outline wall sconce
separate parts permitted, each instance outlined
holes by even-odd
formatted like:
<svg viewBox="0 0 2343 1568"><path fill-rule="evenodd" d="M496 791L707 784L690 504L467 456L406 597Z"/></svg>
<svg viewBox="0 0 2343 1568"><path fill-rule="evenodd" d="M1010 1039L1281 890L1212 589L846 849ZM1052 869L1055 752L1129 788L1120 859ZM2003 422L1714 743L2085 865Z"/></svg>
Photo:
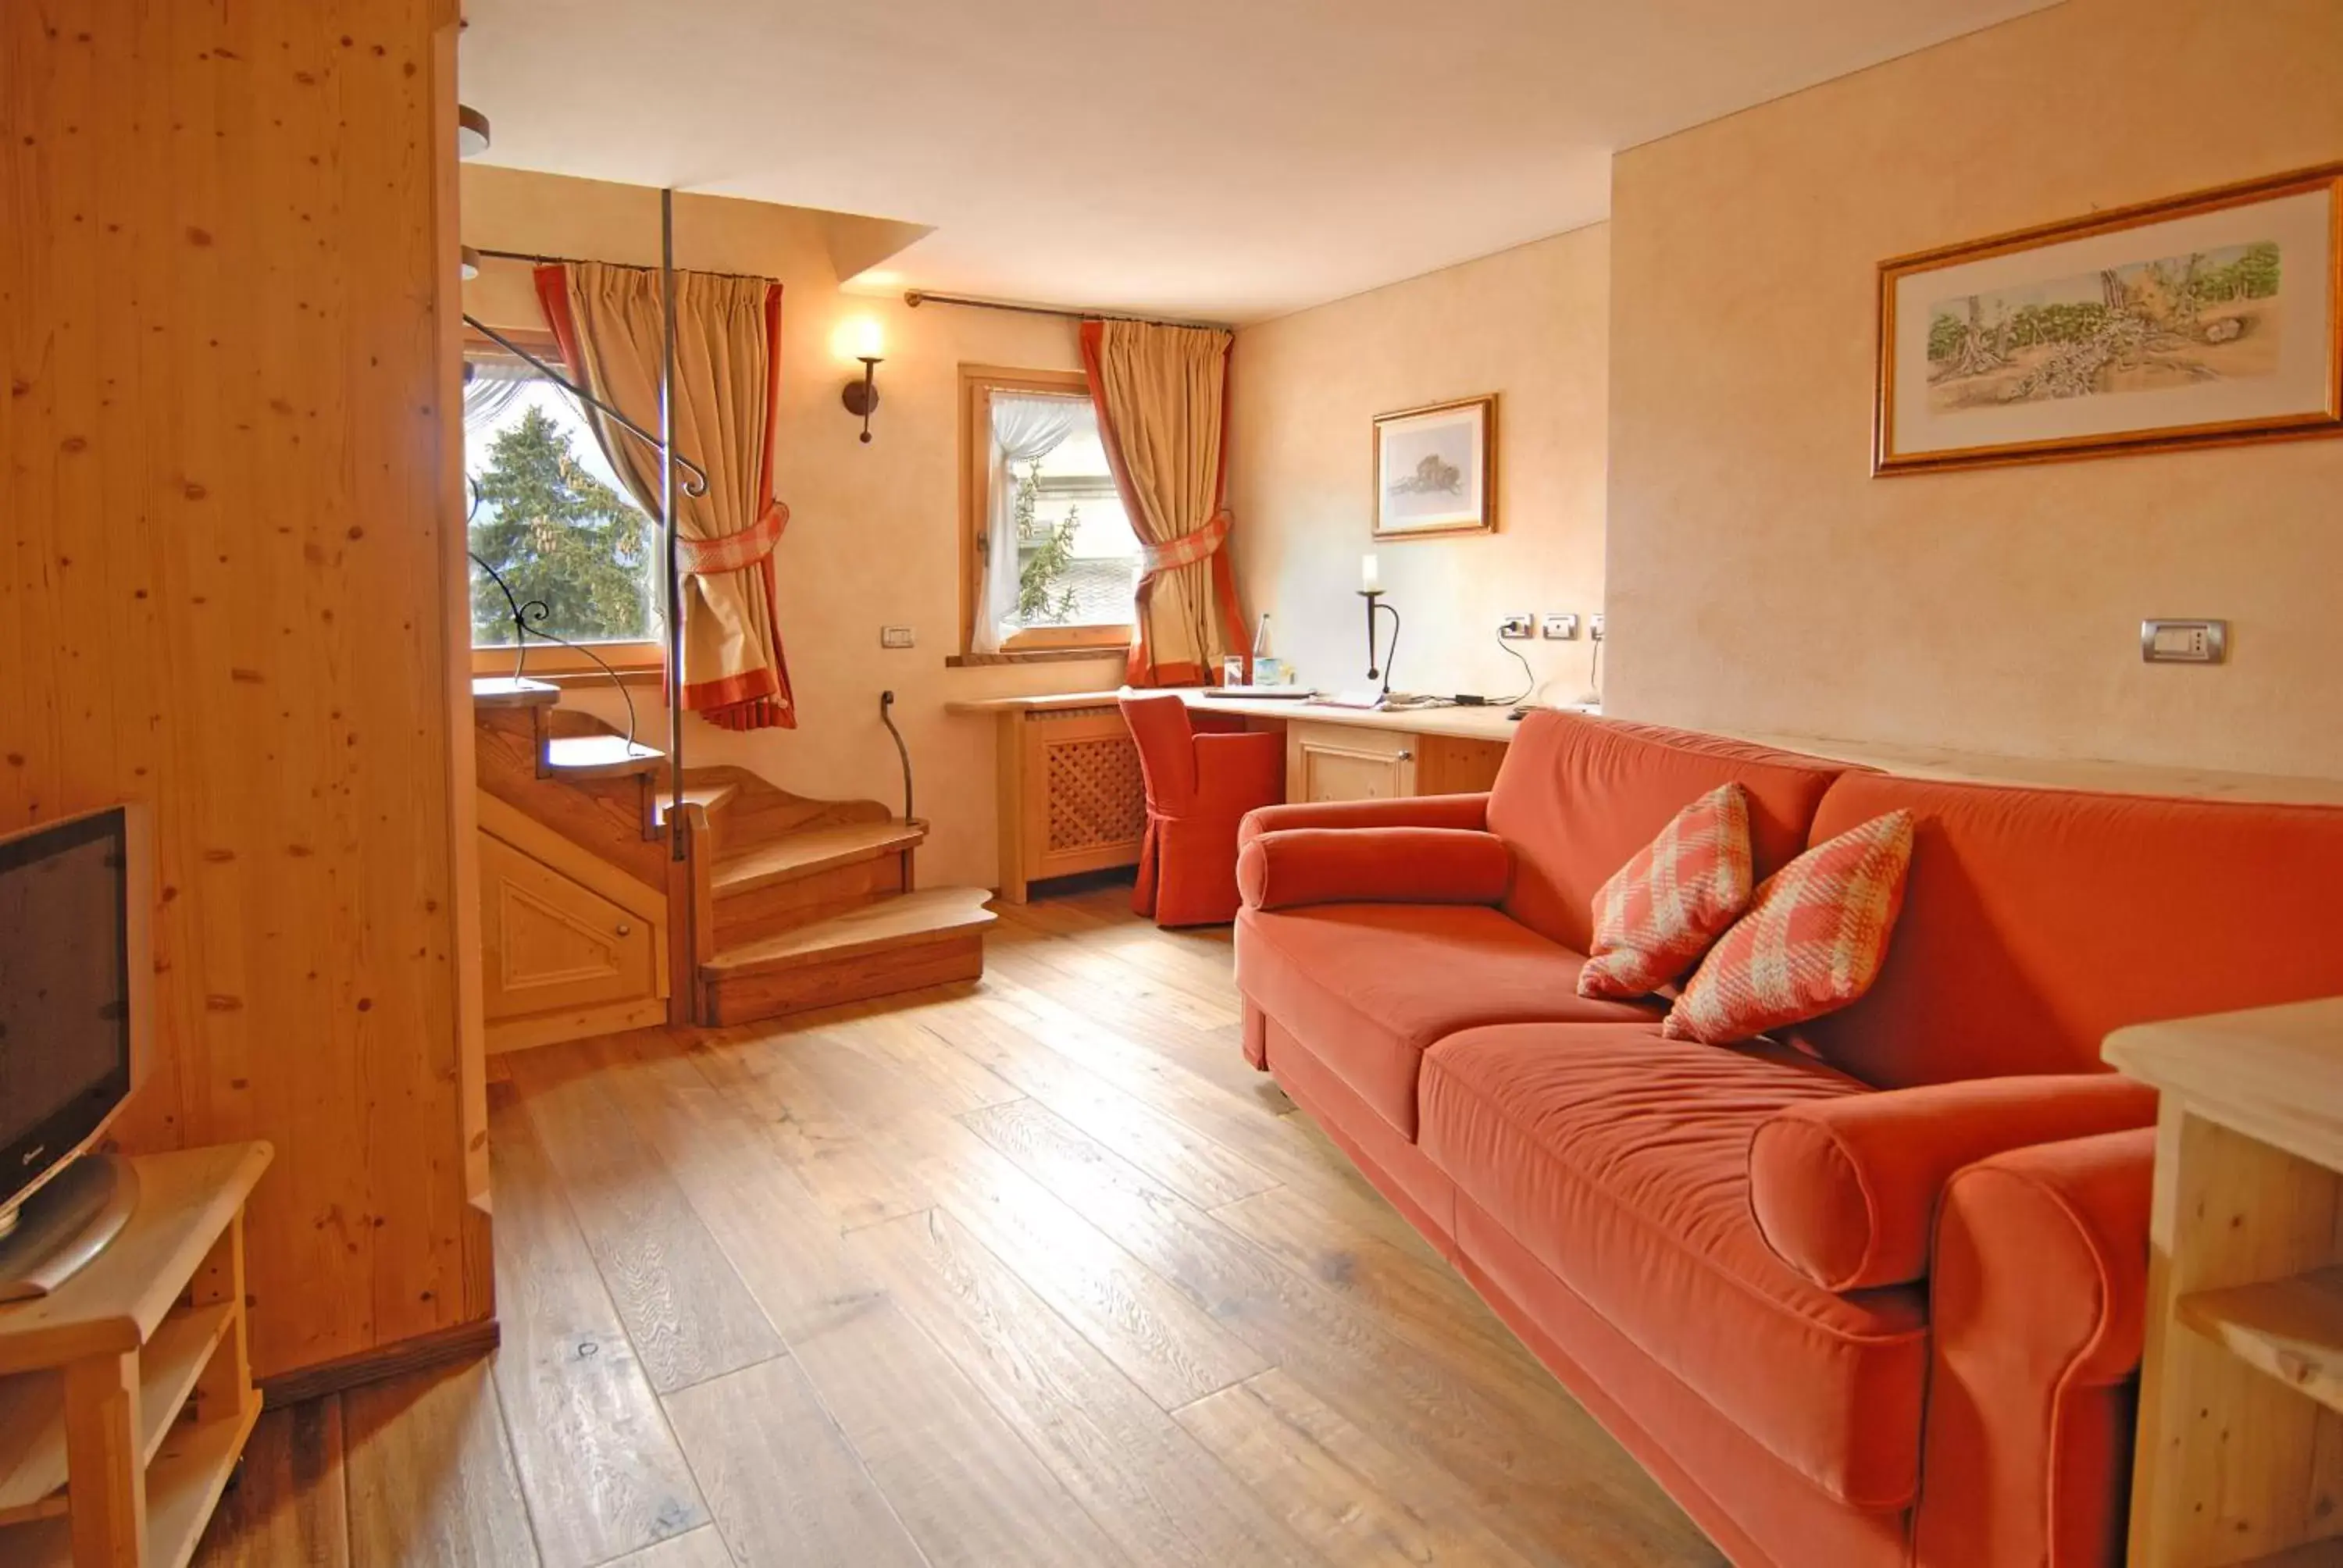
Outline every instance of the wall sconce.
<svg viewBox="0 0 2343 1568"><path fill-rule="evenodd" d="M846 383L840 397L849 413L862 419L861 443L868 444L872 439L870 426L870 415L880 400L875 383L875 371L883 356L883 338L879 323L872 317L859 317L841 323L833 336L833 347L841 358L859 360L863 368L861 379Z"/></svg>
<svg viewBox="0 0 2343 1568"><path fill-rule="evenodd" d="M481 257L478 251L469 246L460 246L459 250L459 278L464 281L470 281L478 277L481 268Z"/></svg>
<svg viewBox="0 0 2343 1568"><path fill-rule="evenodd" d="M491 143L491 126L487 115L468 106L458 105L458 148L459 159L470 159L488 150Z"/></svg>

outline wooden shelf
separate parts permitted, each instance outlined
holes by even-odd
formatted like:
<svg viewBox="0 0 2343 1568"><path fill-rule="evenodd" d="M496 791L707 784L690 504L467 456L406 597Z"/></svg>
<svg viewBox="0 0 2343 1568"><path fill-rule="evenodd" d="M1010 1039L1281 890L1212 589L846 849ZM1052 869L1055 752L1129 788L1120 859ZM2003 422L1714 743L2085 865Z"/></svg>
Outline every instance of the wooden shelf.
<svg viewBox="0 0 2343 1568"><path fill-rule="evenodd" d="M2175 1308L2179 1320L2244 1362L2337 1412L2343 1412L2343 1266L2336 1266L2267 1283L2199 1292L2181 1296Z"/></svg>
<svg viewBox="0 0 2343 1568"><path fill-rule="evenodd" d="M67 1510L65 1451L62 1384L55 1373L24 1373L0 1383L0 1433L10 1434L10 1450L0 1458L0 1526L65 1514ZM195 1386L235 1318L229 1304L184 1308L164 1320L141 1354L141 1459L152 1463Z"/></svg>
<svg viewBox="0 0 2343 1568"><path fill-rule="evenodd" d="M260 1409L246 1352L242 1206L272 1157L269 1144L252 1142L139 1157L130 1161L137 1199L123 1229L103 1251L49 1295L0 1308L0 1564L66 1564L75 1557L131 1568L181 1568L191 1557Z"/></svg>
<svg viewBox="0 0 2343 1568"><path fill-rule="evenodd" d="M147 1471L147 1568L183 1568L190 1560L261 1409L256 1393L239 1410L199 1423L167 1428L167 1440ZM62 1517L16 1530L0 1541L0 1553L7 1563L31 1568L72 1568L70 1522Z"/></svg>

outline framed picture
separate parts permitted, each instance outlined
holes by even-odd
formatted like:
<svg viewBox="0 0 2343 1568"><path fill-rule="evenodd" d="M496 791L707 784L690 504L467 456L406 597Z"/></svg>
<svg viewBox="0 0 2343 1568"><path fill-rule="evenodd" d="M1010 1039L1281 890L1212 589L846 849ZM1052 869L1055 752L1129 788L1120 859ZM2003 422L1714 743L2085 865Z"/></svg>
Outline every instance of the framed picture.
<svg viewBox="0 0 2343 1568"><path fill-rule="evenodd" d="M1493 531L1495 526L1496 394L1377 416L1373 422L1375 497L1373 532L1376 539L1400 539L1460 533Z"/></svg>
<svg viewBox="0 0 2343 1568"><path fill-rule="evenodd" d="M1880 345L1873 473L1878 475L2343 433L2343 166L2330 166L2143 205L1886 262L1879 269Z"/></svg>

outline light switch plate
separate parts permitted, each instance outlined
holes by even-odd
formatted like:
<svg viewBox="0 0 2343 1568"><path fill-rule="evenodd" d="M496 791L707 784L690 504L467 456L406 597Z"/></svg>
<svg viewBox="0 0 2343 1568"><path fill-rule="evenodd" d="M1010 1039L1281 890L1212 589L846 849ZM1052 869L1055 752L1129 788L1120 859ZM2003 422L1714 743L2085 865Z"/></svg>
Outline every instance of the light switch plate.
<svg viewBox="0 0 2343 1568"><path fill-rule="evenodd" d="M882 648L893 649L910 648L914 647L914 636L912 628L909 626L882 626L880 629L880 640Z"/></svg>
<svg viewBox="0 0 2343 1568"><path fill-rule="evenodd" d="M1498 633L1501 638L1511 640L1527 639L1534 636L1534 616L1528 613L1505 616L1501 620Z"/></svg>
<svg viewBox="0 0 2343 1568"><path fill-rule="evenodd" d="M1579 616L1570 613L1554 613L1544 616L1541 625L1542 637L1546 639L1558 640L1574 639L1578 633Z"/></svg>
<svg viewBox="0 0 2343 1568"><path fill-rule="evenodd" d="M2152 619L2142 620L2140 630L2141 655L2145 662L2172 662L2199 664L2220 664L2227 660L2227 622L2214 619Z"/></svg>

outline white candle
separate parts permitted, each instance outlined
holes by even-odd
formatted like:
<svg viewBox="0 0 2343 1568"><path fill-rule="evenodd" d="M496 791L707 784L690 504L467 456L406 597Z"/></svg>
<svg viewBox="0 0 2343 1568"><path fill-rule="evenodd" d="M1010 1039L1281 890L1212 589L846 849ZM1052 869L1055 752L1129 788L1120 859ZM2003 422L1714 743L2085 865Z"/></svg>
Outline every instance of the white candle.
<svg viewBox="0 0 2343 1568"><path fill-rule="evenodd" d="M1376 555L1371 553L1363 556L1362 573L1362 592L1380 592L1379 561Z"/></svg>

